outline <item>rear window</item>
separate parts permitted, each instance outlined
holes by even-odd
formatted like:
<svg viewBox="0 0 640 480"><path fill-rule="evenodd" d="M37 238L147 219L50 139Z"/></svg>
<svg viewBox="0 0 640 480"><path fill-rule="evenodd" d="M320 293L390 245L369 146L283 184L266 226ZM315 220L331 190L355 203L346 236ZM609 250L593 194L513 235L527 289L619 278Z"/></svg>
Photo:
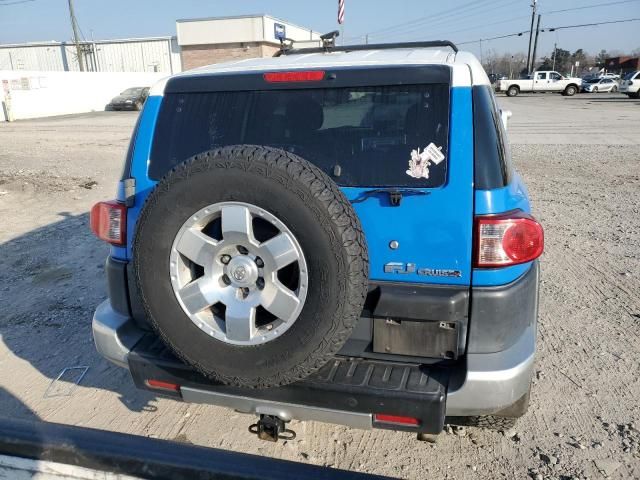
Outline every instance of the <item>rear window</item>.
<svg viewBox="0 0 640 480"><path fill-rule="evenodd" d="M422 85L407 85L279 90L271 90L165 94L157 123L148 175L157 181L173 167L194 155L214 148L239 144L250 144L277 147L296 154L315 164L342 186L379 186L436 187L445 184L448 152L449 84L426 84ZM429 167L429 178L412 178L407 172L413 149L423 151L431 142L440 149L446 159Z"/></svg>

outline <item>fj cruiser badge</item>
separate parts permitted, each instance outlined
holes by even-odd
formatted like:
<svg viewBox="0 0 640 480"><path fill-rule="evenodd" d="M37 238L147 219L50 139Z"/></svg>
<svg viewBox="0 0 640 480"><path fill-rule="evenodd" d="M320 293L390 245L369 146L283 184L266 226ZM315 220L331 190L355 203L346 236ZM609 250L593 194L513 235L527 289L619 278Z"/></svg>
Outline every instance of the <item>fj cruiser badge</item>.
<svg viewBox="0 0 640 480"><path fill-rule="evenodd" d="M416 264L412 263L389 262L384 265L384 273L413 274L436 277L461 277L462 273L460 270L448 269L417 268Z"/></svg>

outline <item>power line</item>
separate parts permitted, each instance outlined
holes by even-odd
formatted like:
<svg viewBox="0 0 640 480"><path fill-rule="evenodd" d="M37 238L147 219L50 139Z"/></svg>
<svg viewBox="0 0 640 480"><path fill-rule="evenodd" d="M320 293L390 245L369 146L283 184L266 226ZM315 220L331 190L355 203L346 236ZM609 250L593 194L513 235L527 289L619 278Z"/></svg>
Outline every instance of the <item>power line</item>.
<svg viewBox="0 0 640 480"><path fill-rule="evenodd" d="M438 12L432 15L423 17L399 24L370 32L362 35L349 37L349 39L357 39L369 36L377 37L383 34L392 35L395 37L402 37L413 34L423 28L422 24L432 21L430 27L436 26L435 32L430 30L430 34L439 32L446 28L446 24L450 22L447 17L455 16L456 25L460 19L476 17L480 11L461 16L458 14L460 10L470 5L464 13L469 13L469 10L485 9L489 7L485 1L479 2L473 2L464 4L453 9L449 9ZM613 2L602 3L551 11L542 11L541 14L547 15L578 10L597 8L630 3L639 2L640 0L618 0ZM482 25L482 27L491 26L507 22L513 20L517 20L526 17L514 17L514 18ZM455 33L468 30L467 28L451 31L445 33ZM405 29L403 32L395 32L399 29ZM498 8L499 5L490 5L494 8ZM406 26L410 30L405 30Z"/></svg>
<svg viewBox="0 0 640 480"><path fill-rule="evenodd" d="M601 22L584 24L572 25L556 27L551 27L543 29L542 31L554 31L564 29L576 28L601 25L610 24L624 23L629 22L640 21L640 18L633 18L631 19L626 19L610 21Z"/></svg>
<svg viewBox="0 0 640 480"><path fill-rule="evenodd" d="M483 28L513 21L527 18L528 20L529 16L527 15L524 16L514 17L507 19L485 24L484 23L479 27ZM472 27L467 27L456 30L450 31L452 30L446 30L446 34L458 33L463 31L467 31L474 28ZM442 31L442 29L437 29L436 32L429 32L432 33L438 34L439 31Z"/></svg>
<svg viewBox="0 0 640 480"><path fill-rule="evenodd" d="M548 15L552 14L573 11L587 9L602 7L629 3L636 2L640 1L640 0L620 0L617 1L606 3L589 5L558 10L548 11L544 11L540 13L543 14Z"/></svg>
<svg viewBox="0 0 640 480"><path fill-rule="evenodd" d="M421 23L429 23L429 33L432 33L431 27L435 27L435 31L445 29L453 19L458 23L458 20L470 19L475 17L484 12L480 11L470 13L467 8L467 15L460 15L456 12L446 15L446 17L456 16L452 19L442 17L434 21L425 20ZM390 33L395 37L401 37L414 34L419 31L421 31L426 27L423 25L416 25L407 30L396 33ZM505 7L514 3L519 3L520 0L498 0L493 6L493 8L500 8ZM485 5L477 5L477 8L485 8ZM373 35L377 37L381 35Z"/></svg>
<svg viewBox="0 0 640 480"><path fill-rule="evenodd" d="M472 41L458 42L453 42L457 45L463 45L468 44L477 43L480 41L487 41L506 38L518 36L521 36L527 33L529 33L529 29L525 31L493 37L477 39Z"/></svg>
<svg viewBox="0 0 640 480"><path fill-rule="evenodd" d="M465 15L455 15L455 18L450 19L448 18L442 18L434 22L430 22L428 26L431 33L433 26L437 32L437 30L447 29L454 20L457 27L459 20L463 20L467 19L471 20L475 20L477 16L484 12L481 11L469 13ZM493 8L502 8L518 2L520 0L498 0L498 1ZM396 36L403 36L413 34L418 31L424 30L425 26L419 26L395 35Z"/></svg>
<svg viewBox="0 0 640 480"><path fill-rule="evenodd" d="M583 24L569 25L554 27L548 27L540 30L542 32L551 32L563 29L579 28L593 26L631 22L640 21L640 18L633 18L629 19L625 19L608 21ZM487 38L480 38L475 40L460 42L453 42L459 45L477 43L481 41L487 41L519 36L521 36L526 33L530 33L530 30L508 34Z"/></svg>
<svg viewBox="0 0 640 480"><path fill-rule="evenodd" d="M433 14L422 17L412 20L387 27L377 30L371 31L357 37L351 37L354 38L358 38L365 35L374 36L388 35L398 30L402 30L408 28L415 29L422 24L431 21L441 21L447 17L458 15L461 9L465 9L466 12L480 8L485 8L487 2L492 3L494 0L476 0L464 4L452 9L448 9L437 12Z"/></svg>
<svg viewBox="0 0 640 480"><path fill-rule="evenodd" d="M0 3L0 6L6 6L19 4L36 1L34 0L19 0L21 1L16 1L4 3Z"/></svg>

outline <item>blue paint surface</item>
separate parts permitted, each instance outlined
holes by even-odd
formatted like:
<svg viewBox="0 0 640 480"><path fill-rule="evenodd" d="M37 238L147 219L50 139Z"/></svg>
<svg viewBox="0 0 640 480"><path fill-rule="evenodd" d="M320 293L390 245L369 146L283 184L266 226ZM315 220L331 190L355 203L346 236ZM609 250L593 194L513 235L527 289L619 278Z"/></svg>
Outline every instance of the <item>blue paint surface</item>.
<svg viewBox="0 0 640 480"><path fill-rule="evenodd" d="M476 215L480 215L501 213L517 209L529 213L530 207L528 192L521 178L518 174L514 174L511 183L503 188L491 190L475 190L475 211Z"/></svg>
<svg viewBox="0 0 640 480"><path fill-rule="evenodd" d="M448 171L448 178L444 187L429 189L414 189L425 191L429 195L405 195L399 207L390 206L387 195L382 194L353 205L362 224L369 250L370 280L438 284L469 285L471 280L472 229L473 211L473 133L471 88L452 88L451 93L451 108ZM461 277L442 277L411 274L385 273L382 266L389 262L414 263L419 268L459 270ZM369 188L346 187L341 189L349 199L355 199ZM398 241L400 247L394 251L389 247L389 243L394 240ZM431 141L426 138L423 145L415 145L424 149ZM405 164L393 168L406 168Z"/></svg>
<svg viewBox="0 0 640 480"><path fill-rule="evenodd" d="M473 129L471 88L451 89L451 113L447 183L442 187L430 189L414 189L424 191L429 195L405 195L399 208L391 206L386 195L375 196L354 205L363 227L369 250L371 280L420 283L486 286L509 283L524 274L530 267L530 263L504 268L472 270L473 215L501 213L516 209L530 212L530 207L527 190L519 176L515 175L507 188L473 191ZM155 125L163 97L151 96L146 101L136 138L130 174L136 181L135 205L128 210L127 247L112 247L112 256L121 259L131 259L136 220L147 197L156 184L147 174ZM414 263L419 268L459 270L461 277L436 277L413 274L384 273L383 266L389 262ZM370 188L362 187L346 187L341 189L349 199L354 199ZM389 242L397 240L400 247L395 250L389 249ZM415 147L424 148L430 141L425 138L425 145ZM119 187L119 196L124 194Z"/></svg>
<svg viewBox="0 0 640 480"><path fill-rule="evenodd" d="M491 190L475 190L475 215L499 214L515 210L520 210L527 213L531 211L528 192L519 174L514 174L511 183L503 188ZM531 266L532 262L513 266L487 269L473 269L472 286L488 286L503 285L512 282L527 272Z"/></svg>
<svg viewBox="0 0 640 480"><path fill-rule="evenodd" d="M137 219L144 202L156 183L148 177L148 167L155 126L162 100L162 96L148 96L142 111L134 146L130 177L136 179L136 190L134 206L128 209L127 216L127 247L112 247L111 253L114 258L128 260L132 258L132 250L133 238ZM124 197L123 189L119 186L118 193Z"/></svg>

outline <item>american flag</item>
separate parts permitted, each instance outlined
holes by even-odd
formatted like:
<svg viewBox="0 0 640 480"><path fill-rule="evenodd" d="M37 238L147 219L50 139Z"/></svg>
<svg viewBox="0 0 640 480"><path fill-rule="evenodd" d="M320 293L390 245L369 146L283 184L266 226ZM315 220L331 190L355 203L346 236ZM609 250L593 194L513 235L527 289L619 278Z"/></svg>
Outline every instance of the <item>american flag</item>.
<svg viewBox="0 0 640 480"><path fill-rule="evenodd" d="M339 25L344 23L345 9L345 0L338 0L338 21Z"/></svg>

